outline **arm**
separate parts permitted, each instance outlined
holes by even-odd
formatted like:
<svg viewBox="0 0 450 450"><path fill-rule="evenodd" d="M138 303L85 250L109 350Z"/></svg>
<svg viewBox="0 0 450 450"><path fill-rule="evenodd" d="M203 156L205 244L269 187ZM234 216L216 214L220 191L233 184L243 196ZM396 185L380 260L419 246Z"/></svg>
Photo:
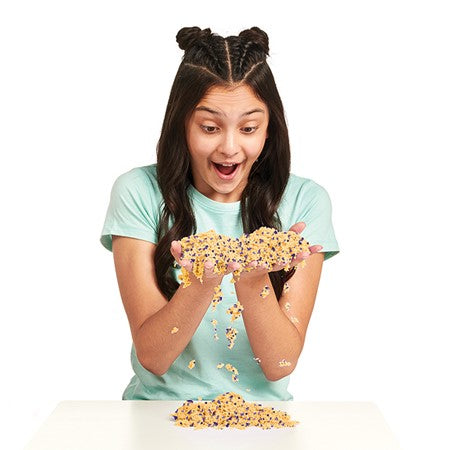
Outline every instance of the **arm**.
<svg viewBox="0 0 450 450"><path fill-rule="evenodd" d="M260 365L267 379L271 381L276 381L288 375L294 370L303 347L307 328L312 312L318 287L324 257L322 253L317 253L307 257L307 265L303 268L299 267L288 282L289 290L283 293L278 303L267 271L247 278L242 276L240 281L236 281L236 294L244 309L242 313L246 330L254 355L261 360ZM260 294L265 285L269 286L269 295L262 299ZM284 359L292 365L280 367L279 362ZM287 303L291 304L289 310L285 309Z"/></svg>
<svg viewBox="0 0 450 450"><path fill-rule="evenodd" d="M202 284L195 277L191 276L192 284L185 288L180 286L169 302L159 289L154 268L154 254L156 245L147 241L119 236L113 236L113 251L115 267L121 296L128 319L137 356L142 366L159 377L164 374L175 360L183 351L196 331L210 304L214 294L214 287L221 283L217 279L207 280ZM176 326L180 330L172 335L171 330Z"/></svg>

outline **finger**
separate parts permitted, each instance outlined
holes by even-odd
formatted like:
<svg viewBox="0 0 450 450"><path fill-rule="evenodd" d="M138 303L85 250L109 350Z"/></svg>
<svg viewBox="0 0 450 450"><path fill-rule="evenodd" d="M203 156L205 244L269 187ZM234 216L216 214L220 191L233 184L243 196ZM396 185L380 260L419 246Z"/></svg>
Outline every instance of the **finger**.
<svg viewBox="0 0 450 450"><path fill-rule="evenodd" d="M310 255L310 253L308 252L301 252L296 255L296 256L290 263L290 267L292 267L296 265L302 261L302 260L306 260Z"/></svg>
<svg viewBox="0 0 450 450"><path fill-rule="evenodd" d="M214 272L214 266L215 266L214 262L208 259L206 259L204 265L204 273L206 277L211 277L215 275Z"/></svg>
<svg viewBox="0 0 450 450"><path fill-rule="evenodd" d="M181 254L181 243L178 241L175 240L171 242L171 245L170 250L173 257L174 255L175 260L178 262L180 258Z"/></svg>
<svg viewBox="0 0 450 450"><path fill-rule="evenodd" d="M309 246L309 251L310 249L311 253L315 253L319 252L324 248L320 245L315 245L310 247Z"/></svg>
<svg viewBox="0 0 450 450"><path fill-rule="evenodd" d="M227 265L226 274L230 273L241 268L242 267L241 264L238 263L233 261Z"/></svg>
<svg viewBox="0 0 450 450"><path fill-rule="evenodd" d="M295 224L288 230L290 231L294 231L300 234L301 234L306 227L306 224L303 222L299 222Z"/></svg>
<svg viewBox="0 0 450 450"><path fill-rule="evenodd" d="M257 267L257 261L252 261L248 264L246 264L248 265L244 267L248 268L253 269L256 267Z"/></svg>
<svg viewBox="0 0 450 450"><path fill-rule="evenodd" d="M268 263L255 261L253 261L246 267L250 267L253 270L255 270L259 272L266 272L270 271L270 267L271 267Z"/></svg>
<svg viewBox="0 0 450 450"><path fill-rule="evenodd" d="M192 270L193 264L189 261L184 259L180 261L180 265L186 269L187 271L192 272Z"/></svg>

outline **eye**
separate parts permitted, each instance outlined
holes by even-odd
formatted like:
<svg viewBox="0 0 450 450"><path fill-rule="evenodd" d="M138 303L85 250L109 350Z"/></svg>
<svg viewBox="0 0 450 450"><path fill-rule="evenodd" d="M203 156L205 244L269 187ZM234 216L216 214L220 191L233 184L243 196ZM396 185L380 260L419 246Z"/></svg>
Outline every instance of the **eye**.
<svg viewBox="0 0 450 450"><path fill-rule="evenodd" d="M201 127L207 134L211 134L214 133L214 132L217 127L213 126L208 126L202 125Z"/></svg>
<svg viewBox="0 0 450 450"><path fill-rule="evenodd" d="M250 134L255 131L258 127L254 126L256 127L244 127L243 129L245 133L246 134ZM248 131L245 131L246 130Z"/></svg>

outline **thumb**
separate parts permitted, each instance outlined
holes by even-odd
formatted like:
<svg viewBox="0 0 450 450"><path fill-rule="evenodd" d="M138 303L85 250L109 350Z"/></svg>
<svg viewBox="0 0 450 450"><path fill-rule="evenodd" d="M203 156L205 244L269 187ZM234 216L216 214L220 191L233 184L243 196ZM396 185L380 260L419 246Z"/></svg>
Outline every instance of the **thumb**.
<svg viewBox="0 0 450 450"><path fill-rule="evenodd" d="M289 229L289 231L293 231L298 233L301 234L304 229L305 229L306 225L304 222L299 222L295 224Z"/></svg>
<svg viewBox="0 0 450 450"><path fill-rule="evenodd" d="M171 242L171 245L170 250L172 255L176 260L179 259L179 258L181 254L181 245L179 241L174 240L174 241Z"/></svg>

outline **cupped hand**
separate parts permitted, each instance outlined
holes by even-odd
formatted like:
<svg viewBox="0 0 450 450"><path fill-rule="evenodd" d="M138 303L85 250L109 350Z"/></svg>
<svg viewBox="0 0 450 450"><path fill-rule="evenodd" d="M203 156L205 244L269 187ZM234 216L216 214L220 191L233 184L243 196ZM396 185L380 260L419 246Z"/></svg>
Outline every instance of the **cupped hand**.
<svg viewBox="0 0 450 450"><path fill-rule="evenodd" d="M320 245L315 245L308 247L309 251L300 252L288 263L282 263L274 264L271 269L268 264L264 263L258 264L257 260L251 262L244 268L253 268L249 271L242 271L240 277L248 278L259 277L271 272L275 272L283 269L289 264L291 270L295 266L296 266L302 261L307 259L311 255L320 251L323 247ZM294 231L300 235L307 225L303 222L299 222L290 227L289 231Z"/></svg>
<svg viewBox="0 0 450 450"><path fill-rule="evenodd" d="M203 280L220 280L226 275L238 269L240 266L238 263L234 262L229 263L225 272L221 274L214 273L214 262L206 258L204 267ZM182 251L181 246L181 242L175 240L171 242L171 246L170 250L172 255L177 263L182 267L183 267L191 274L190 279L197 279L192 270L194 265L188 260L181 260L181 255Z"/></svg>

